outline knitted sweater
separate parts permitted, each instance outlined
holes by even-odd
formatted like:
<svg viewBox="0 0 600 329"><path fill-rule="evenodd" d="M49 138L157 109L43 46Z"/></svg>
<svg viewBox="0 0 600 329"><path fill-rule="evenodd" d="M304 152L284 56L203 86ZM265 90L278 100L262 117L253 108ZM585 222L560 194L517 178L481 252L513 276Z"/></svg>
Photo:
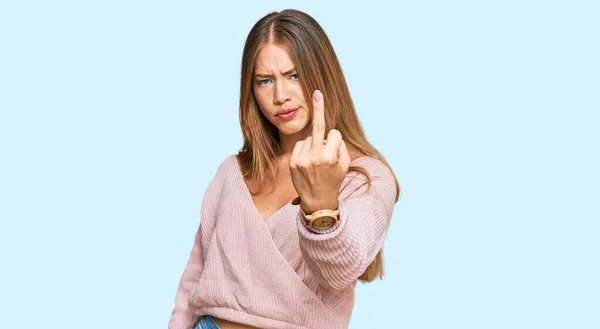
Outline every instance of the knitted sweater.
<svg viewBox="0 0 600 329"><path fill-rule="evenodd" d="M396 195L395 180L389 169L377 158L365 157L354 159L351 165L365 168L370 174L372 185L367 192L367 181L361 173L348 172L339 190L340 223L326 233L316 233L305 227L299 205L288 203L264 221L261 216L245 183L236 155L231 155L222 162L204 194L201 209L201 218L189 259L181 277L171 318L168 325L169 329L190 329L196 325L201 315L207 314L231 321L260 328L305 329L347 329L354 305L354 290L358 278L375 258L385 239L391 218Z"/></svg>

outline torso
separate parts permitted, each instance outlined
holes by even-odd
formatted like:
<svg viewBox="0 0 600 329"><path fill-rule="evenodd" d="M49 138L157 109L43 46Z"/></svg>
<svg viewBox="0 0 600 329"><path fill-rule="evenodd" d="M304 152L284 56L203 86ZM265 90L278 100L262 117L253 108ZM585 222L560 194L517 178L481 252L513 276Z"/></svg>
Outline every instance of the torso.
<svg viewBox="0 0 600 329"><path fill-rule="evenodd" d="M260 194L252 196L253 201L263 220L267 219L281 208L298 196L291 179L291 174L289 168L289 158L279 160L279 169L277 179L274 186L272 184L263 186ZM259 328L237 323L222 319L213 316L215 323L222 329L261 329ZM348 145L348 149L351 160L364 156L360 153ZM247 188L253 192L257 190L257 183L246 181Z"/></svg>
<svg viewBox="0 0 600 329"><path fill-rule="evenodd" d="M298 194L293 185L289 168L289 159L279 160L279 168L278 175L274 184L264 184L259 194L251 195L256 208L259 212L263 220L267 219L281 208L292 201ZM258 190L258 183L246 181L246 185L250 191L255 192Z"/></svg>

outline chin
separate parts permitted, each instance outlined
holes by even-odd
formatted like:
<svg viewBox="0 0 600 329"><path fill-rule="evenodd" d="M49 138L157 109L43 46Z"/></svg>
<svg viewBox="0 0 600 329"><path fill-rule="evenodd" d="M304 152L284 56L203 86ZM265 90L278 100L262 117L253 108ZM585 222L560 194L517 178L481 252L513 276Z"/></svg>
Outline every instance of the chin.
<svg viewBox="0 0 600 329"><path fill-rule="evenodd" d="M292 129L289 127L280 127L279 129L278 127L279 133L285 135L294 135L299 133L303 130L301 129Z"/></svg>
<svg viewBox="0 0 600 329"><path fill-rule="evenodd" d="M303 132L303 130L307 127L308 123L304 117L300 117L290 121L284 122L277 122L277 124L273 123L279 132L280 134L287 135L295 135Z"/></svg>
<svg viewBox="0 0 600 329"><path fill-rule="evenodd" d="M299 122L291 122L277 126L278 131L282 134L285 135L295 135L303 132L303 131L306 126L307 125L304 125Z"/></svg>

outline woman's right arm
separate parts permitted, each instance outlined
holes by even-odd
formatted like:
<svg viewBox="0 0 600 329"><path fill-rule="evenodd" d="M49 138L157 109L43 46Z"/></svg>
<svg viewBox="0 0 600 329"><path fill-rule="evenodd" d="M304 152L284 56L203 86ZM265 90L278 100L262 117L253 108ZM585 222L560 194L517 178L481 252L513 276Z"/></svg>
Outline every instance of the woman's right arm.
<svg viewBox="0 0 600 329"><path fill-rule="evenodd" d="M224 174L224 161L219 168L215 176L209 184L204 195L201 208L201 221L198 228L188 262L181 277L175 299L175 306L168 324L168 329L192 329L199 319L189 307L189 302L190 290L195 287L203 270L204 258L203 250L205 249L205 245L212 234L216 220L215 221L216 208L220 195Z"/></svg>
<svg viewBox="0 0 600 329"><path fill-rule="evenodd" d="M171 318L168 324L168 329L191 329L197 321L198 319L192 310L189 309L188 300L191 287L195 285L202 271L203 265L202 231L202 223L200 223L198 230L196 234L194 244L188 261L182 276L180 280L175 299L175 306L172 312Z"/></svg>

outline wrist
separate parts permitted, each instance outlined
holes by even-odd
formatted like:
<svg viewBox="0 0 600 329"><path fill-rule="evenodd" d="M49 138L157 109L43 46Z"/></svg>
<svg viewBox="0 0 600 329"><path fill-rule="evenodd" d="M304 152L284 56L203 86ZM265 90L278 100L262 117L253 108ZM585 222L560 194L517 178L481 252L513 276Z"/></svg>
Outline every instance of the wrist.
<svg viewBox="0 0 600 329"><path fill-rule="evenodd" d="M314 202L309 202L311 201L305 202L305 201L301 199L300 202L300 206L303 211L307 214L311 214L319 210L333 210L337 209L338 205L338 200L333 200Z"/></svg>
<svg viewBox="0 0 600 329"><path fill-rule="evenodd" d="M338 201L332 201L328 203L324 202L316 204L313 204L305 202L299 196L290 202L294 205L300 205L300 208L304 222L305 227L312 232L321 234L330 232L336 228L340 222L340 205ZM306 205L306 209L302 208ZM317 210L312 211L313 209Z"/></svg>

